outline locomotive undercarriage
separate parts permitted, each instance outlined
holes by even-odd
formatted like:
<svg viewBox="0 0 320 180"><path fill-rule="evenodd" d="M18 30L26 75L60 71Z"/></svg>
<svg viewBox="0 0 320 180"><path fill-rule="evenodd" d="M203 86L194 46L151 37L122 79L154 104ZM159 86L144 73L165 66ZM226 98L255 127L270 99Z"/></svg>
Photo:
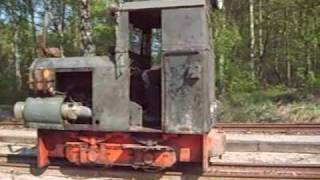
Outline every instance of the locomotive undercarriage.
<svg viewBox="0 0 320 180"><path fill-rule="evenodd" d="M148 133L120 133L112 132L108 133L104 132L76 131L62 131L44 130L38 129L38 167L46 167L50 162L50 158L62 157L75 164L80 165L93 165L116 166L129 166L135 168L140 168L146 170L160 170L171 167L179 162L202 163L204 171L208 166L209 157L213 152L213 146L217 145L215 134L213 131L206 135L178 134Z"/></svg>

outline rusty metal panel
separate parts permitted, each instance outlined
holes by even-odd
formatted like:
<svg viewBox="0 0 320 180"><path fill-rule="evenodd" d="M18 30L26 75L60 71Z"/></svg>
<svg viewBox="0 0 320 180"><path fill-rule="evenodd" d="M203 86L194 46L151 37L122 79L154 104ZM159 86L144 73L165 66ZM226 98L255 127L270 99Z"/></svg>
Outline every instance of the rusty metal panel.
<svg viewBox="0 0 320 180"><path fill-rule="evenodd" d="M111 131L125 131L129 129L129 71L127 66L125 65L128 58L126 53L122 54L117 54L118 58L112 69L107 69L98 67L94 70L93 77L93 103L94 122L96 126L100 129Z"/></svg>
<svg viewBox="0 0 320 180"><path fill-rule="evenodd" d="M203 51L201 50L197 51L191 50L193 51L185 51L165 52L164 54L163 69L164 67L163 76L163 97L164 105L163 116L164 128L166 132L177 133L204 133L209 131L214 124L217 113L217 104L214 92L214 60L210 55L212 51Z"/></svg>
<svg viewBox="0 0 320 180"><path fill-rule="evenodd" d="M173 54L169 54L164 57L164 98L165 113L164 120L165 130L168 132L175 132L187 133L202 132L203 127L204 115L204 103L202 98L203 96L203 87L202 68L203 58L201 54L185 54L187 55L179 54L180 55Z"/></svg>
<svg viewBox="0 0 320 180"><path fill-rule="evenodd" d="M39 58L35 59L30 67L30 71L37 69L47 68L54 69L57 71L63 70L64 71L70 71L82 69L86 68L91 69L95 67L101 67L112 66L112 64L106 62L110 62L109 58L106 56L94 56L92 57L74 57L54 58Z"/></svg>
<svg viewBox="0 0 320 180"><path fill-rule="evenodd" d="M202 7L196 7L192 8L168 9L162 10L162 39L163 47L164 51L168 50L177 49L193 48L198 49L209 49L209 42L208 27L206 13L206 8Z"/></svg>
<svg viewBox="0 0 320 180"><path fill-rule="evenodd" d="M89 124L82 125L78 124L72 124L72 126L63 125L62 123L55 126L45 127L48 122L43 117L40 123L29 123L30 127L41 128L66 129L83 130L93 130L120 131L129 129L129 78L128 57L128 53L117 53L115 61L106 57L85 57L51 58L41 58L34 61L30 69L32 70L44 68L50 68L55 69L56 72L78 72L85 71L92 72L92 90L93 126Z"/></svg>
<svg viewBox="0 0 320 180"><path fill-rule="evenodd" d="M127 52L129 48L129 17L128 12L121 12L117 18L116 33L116 52Z"/></svg>
<svg viewBox="0 0 320 180"><path fill-rule="evenodd" d="M208 82L206 87L208 92L205 94L208 94L209 103L207 109L209 113L208 121L206 121L206 123L204 127L208 129L212 128L215 124L218 117L219 111L219 104L215 94L216 90L215 83L216 83L215 79L215 57L213 35L212 27L210 26L209 26L211 18L210 17L210 13L207 9L207 23L209 35L209 47L210 47L206 53L208 58L207 65L206 63L205 68L207 68L207 76L205 81Z"/></svg>
<svg viewBox="0 0 320 180"><path fill-rule="evenodd" d="M207 60L204 62L203 67L205 73L203 75L203 79L205 83L203 85L203 92L205 100L204 114L206 116L204 120L203 125L204 130L208 130L213 127L214 124L217 117L217 101L215 95L215 66L213 53L212 49L208 51L203 51Z"/></svg>
<svg viewBox="0 0 320 180"><path fill-rule="evenodd" d="M214 112L213 108L215 103L214 88L214 64L213 53L210 47L210 37L208 29L207 14L207 9L204 7L194 7L190 8L170 9L162 10L162 42L163 44L162 49L164 57L162 66L163 70L163 120L163 126L166 132L175 133L204 133L209 131L214 122Z"/></svg>
<svg viewBox="0 0 320 180"><path fill-rule="evenodd" d="M121 12L117 18L116 35L116 53L113 61L113 65L114 65L111 69L97 68L94 70L93 79L93 99L94 105L93 109L94 115L94 125L99 129L110 131L125 131L129 130L130 123L129 88L129 59L128 55L129 41L129 23L128 12Z"/></svg>
<svg viewBox="0 0 320 180"><path fill-rule="evenodd" d="M131 127L142 127L143 125L143 118L142 120L143 114L143 110L141 106L142 105L140 105L136 103L131 101L130 104L130 123Z"/></svg>

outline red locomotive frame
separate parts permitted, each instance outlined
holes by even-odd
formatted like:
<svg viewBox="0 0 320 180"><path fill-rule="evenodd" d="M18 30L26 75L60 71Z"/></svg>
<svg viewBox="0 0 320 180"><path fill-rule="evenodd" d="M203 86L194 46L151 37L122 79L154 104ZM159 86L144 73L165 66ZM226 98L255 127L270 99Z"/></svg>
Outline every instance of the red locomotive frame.
<svg viewBox="0 0 320 180"><path fill-rule="evenodd" d="M108 133L104 132L91 132L44 130L38 129L38 167L46 167L49 163L49 157L64 157L77 165L92 164L129 166L136 167L153 167L159 169L163 169L172 166L178 162L186 162L203 163L202 165L204 169L208 169L208 159L210 152L216 143L213 138L215 133L212 131L206 135L183 134L144 133L120 133L112 132ZM143 142L143 137L148 137L148 139L153 139L155 141ZM133 134L138 136L139 138L134 137Z"/></svg>

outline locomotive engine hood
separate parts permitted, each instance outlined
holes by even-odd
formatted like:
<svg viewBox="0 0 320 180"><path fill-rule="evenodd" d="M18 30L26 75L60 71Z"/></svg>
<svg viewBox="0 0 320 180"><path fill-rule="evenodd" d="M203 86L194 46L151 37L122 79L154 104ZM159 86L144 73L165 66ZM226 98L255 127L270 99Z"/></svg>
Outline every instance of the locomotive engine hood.
<svg viewBox="0 0 320 180"><path fill-rule="evenodd" d="M128 95L128 88L124 88L129 84L127 66L116 63L106 56L94 57L80 57L58 58L39 58L34 61L30 67L29 78L29 85L31 89L38 98L29 97L25 102L19 102L15 105L14 112L16 117L24 119L25 123L28 127L38 128L69 129L67 128L76 129L78 125L88 124L95 124L100 125L103 120L102 127L107 126L103 122L107 122L102 117L114 118L118 117L124 119L129 116L128 104L120 102L129 102ZM122 106L121 108L111 103L115 101L119 102ZM112 127L109 123L108 127ZM119 108L120 110L114 109Z"/></svg>

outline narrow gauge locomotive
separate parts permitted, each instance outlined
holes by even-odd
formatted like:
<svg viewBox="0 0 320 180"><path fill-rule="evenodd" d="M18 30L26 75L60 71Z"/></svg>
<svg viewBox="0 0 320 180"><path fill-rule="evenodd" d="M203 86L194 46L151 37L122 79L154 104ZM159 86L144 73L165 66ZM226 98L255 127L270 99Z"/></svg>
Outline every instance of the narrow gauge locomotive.
<svg viewBox="0 0 320 180"><path fill-rule="evenodd" d="M208 167L209 156L215 151L216 137L212 130L216 117L217 105L214 93L214 57L208 25L209 19L208 15L211 4L204 0L158 0L152 1L127 2L120 5L115 13L116 19L116 47L111 57L78 57L56 58L37 58L30 67L29 80L30 87L34 93L33 97L27 98L25 102L16 103L14 109L16 117L24 120L26 127L36 128L38 132L38 167L46 167L50 162L50 158L62 157L78 165L98 164L103 165L131 166L135 168L152 169L164 169L183 162L202 163L204 170Z"/></svg>

